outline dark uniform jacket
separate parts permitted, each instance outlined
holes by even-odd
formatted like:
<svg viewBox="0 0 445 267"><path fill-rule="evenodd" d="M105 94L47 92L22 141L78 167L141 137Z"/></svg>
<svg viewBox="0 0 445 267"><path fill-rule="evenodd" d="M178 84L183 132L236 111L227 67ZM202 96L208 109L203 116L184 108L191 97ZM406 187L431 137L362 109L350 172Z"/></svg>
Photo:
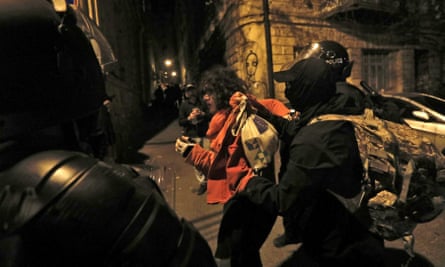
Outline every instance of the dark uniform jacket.
<svg viewBox="0 0 445 267"><path fill-rule="evenodd" d="M303 112L298 122L286 122L282 120L273 123L279 127L283 137L289 140L289 160L279 184L275 184L269 179L262 177L255 177L246 185L246 191L227 205L221 227L217 254L224 255L233 248L233 233L242 233L238 240L251 239L246 243L240 241L240 247L249 246L259 248L271 230L260 226L259 220L268 226L275 215L290 217L294 227L302 234L303 245L297 254L295 263L304 266L315 263L319 266L379 266L383 247L380 240L373 237L367 230L334 196L330 191L346 198L352 198L360 192L362 177L362 165L352 124L344 121L325 121L306 125L311 120L321 114L360 114L362 110L354 106L350 96L338 93L327 102L316 105ZM228 233L232 233L230 238L223 238ZM247 255L251 252L241 252Z"/></svg>

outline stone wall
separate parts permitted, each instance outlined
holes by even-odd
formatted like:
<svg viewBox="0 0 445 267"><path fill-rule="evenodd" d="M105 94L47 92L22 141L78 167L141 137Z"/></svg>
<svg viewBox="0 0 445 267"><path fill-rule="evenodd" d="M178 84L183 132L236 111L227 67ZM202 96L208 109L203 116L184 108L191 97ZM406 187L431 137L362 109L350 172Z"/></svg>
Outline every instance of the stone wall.
<svg viewBox="0 0 445 267"><path fill-rule="evenodd" d="M115 159L121 162L125 162L129 160L131 151L137 150L140 143L138 139L142 130L147 130L147 127L142 127L149 123L144 116L146 106L144 104L149 98L147 95L150 88L150 80L148 68L149 61L142 61L147 58L147 52L144 47L145 36L146 32L144 32L145 27L141 12L141 5L136 4L138 0L97 0L97 4L92 6L85 0L80 0L78 4L81 9L88 15L90 7L97 8L97 12L91 12L97 15L94 19L110 44L118 61L114 69L105 74L106 78L106 86L107 94L112 97L111 112L111 118L116 137L115 150Z"/></svg>
<svg viewBox="0 0 445 267"><path fill-rule="evenodd" d="M379 28L372 25L358 26L353 21L349 24L334 24L325 20L320 17L319 6L322 1L311 1L313 6L309 7L300 0L269 0L269 15L272 51L270 56L266 49L263 1L249 1L227 0L220 3L217 24L221 25L226 41L225 57L228 64L236 69L241 77L250 84L252 92L260 98L266 96L268 90L267 57L272 56L273 68L276 72L285 63L292 60L295 56L295 49L316 41L327 40L337 41L347 48L354 65L349 81L358 86L363 77L362 60L364 49L371 49L388 51L388 61L387 86L386 91L416 91L416 70L415 50L424 48L414 43L400 43L401 37L378 30ZM274 93L275 97L285 102L283 84L274 83ZM428 73L441 73L441 63L430 61L427 67L431 69ZM250 69L252 62L256 62L255 70ZM442 78L432 77L437 80Z"/></svg>

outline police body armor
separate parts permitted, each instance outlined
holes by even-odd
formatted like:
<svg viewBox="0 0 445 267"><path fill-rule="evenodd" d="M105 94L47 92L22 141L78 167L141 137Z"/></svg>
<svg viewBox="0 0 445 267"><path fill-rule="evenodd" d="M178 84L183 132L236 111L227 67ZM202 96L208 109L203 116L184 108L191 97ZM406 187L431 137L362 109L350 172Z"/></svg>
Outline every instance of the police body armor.
<svg viewBox="0 0 445 267"><path fill-rule="evenodd" d="M0 71L0 267L24 266L28 267L118 266L216 266L213 256L207 243L192 225L177 217L167 204L156 184L147 177L141 177L131 169L120 165L110 165L89 156L85 145L95 125L97 115L105 97L105 86L101 68L89 40L77 25L74 10L62 0L1 0L0 5Z"/></svg>
<svg viewBox="0 0 445 267"><path fill-rule="evenodd" d="M37 153L23 160L0 174L0 266L46 266L184 266L216 266L212 253L207 243L193 226L178 218L169 207L156 184L147 177L138 176L132 169L119 165L110 165L81 153L60 150Z"/></svg>

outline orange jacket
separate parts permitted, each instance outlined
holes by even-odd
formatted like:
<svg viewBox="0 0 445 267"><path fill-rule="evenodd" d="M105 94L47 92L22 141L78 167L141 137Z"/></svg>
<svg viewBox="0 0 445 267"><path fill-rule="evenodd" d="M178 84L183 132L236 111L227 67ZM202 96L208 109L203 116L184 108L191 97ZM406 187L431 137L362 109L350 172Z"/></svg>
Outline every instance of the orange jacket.
<svg viewBox="0 0 445 267"><path fill-rule="evenodd" d="M207 137L211 140L209 151L196 144L184 161L193 165L198 169L205 173L207 178L207 204L225 203L237 191L243 190L248 181L254 174L245 157L239 136L233 136L231 132L231 126L235 121L238 109L229 109L221 110L214 114L210 122ZM274 114L280 116L285 116L289 113L289 109L281 102L275 99L256 100L263 105Z"/></svg>

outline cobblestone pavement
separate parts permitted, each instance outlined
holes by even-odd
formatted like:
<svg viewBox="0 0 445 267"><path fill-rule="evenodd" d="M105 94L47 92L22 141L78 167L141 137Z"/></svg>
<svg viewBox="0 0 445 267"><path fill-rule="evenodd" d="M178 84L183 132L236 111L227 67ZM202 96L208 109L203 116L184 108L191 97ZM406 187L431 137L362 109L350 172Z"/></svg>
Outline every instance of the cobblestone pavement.
<svg viewBox="0 0 445 267"><path fill-rule="evenodd" d="M180 217L183 217L195 226L207 240L213 251L215 251L216 241L222 209L222 205L207 205L205 199L205 194L200 196L192 193L192 189L198 186L192 166L185 164L181 156L174 151L174 141L180 134L180 129L176 119L170 125L147 141L139 148L138 153L145 157L146 166L154 166L152 174L156 176L161 187L168 201ZM419 225L414 232L416 239L414 249L416 256L408 266L428 267L426 266L445 267L445 225L445 213L442 213L437 219L429 223ZM272 231L261 250L261 256L265 267L276 267L296 249L299 245L291 245L278 249L273 246L272 240L282 232L281 219L278 219ZM403 249L403 242L399 240L384 243L388 249L387 261L389 266L403 266L407 255Z"/></svg>

